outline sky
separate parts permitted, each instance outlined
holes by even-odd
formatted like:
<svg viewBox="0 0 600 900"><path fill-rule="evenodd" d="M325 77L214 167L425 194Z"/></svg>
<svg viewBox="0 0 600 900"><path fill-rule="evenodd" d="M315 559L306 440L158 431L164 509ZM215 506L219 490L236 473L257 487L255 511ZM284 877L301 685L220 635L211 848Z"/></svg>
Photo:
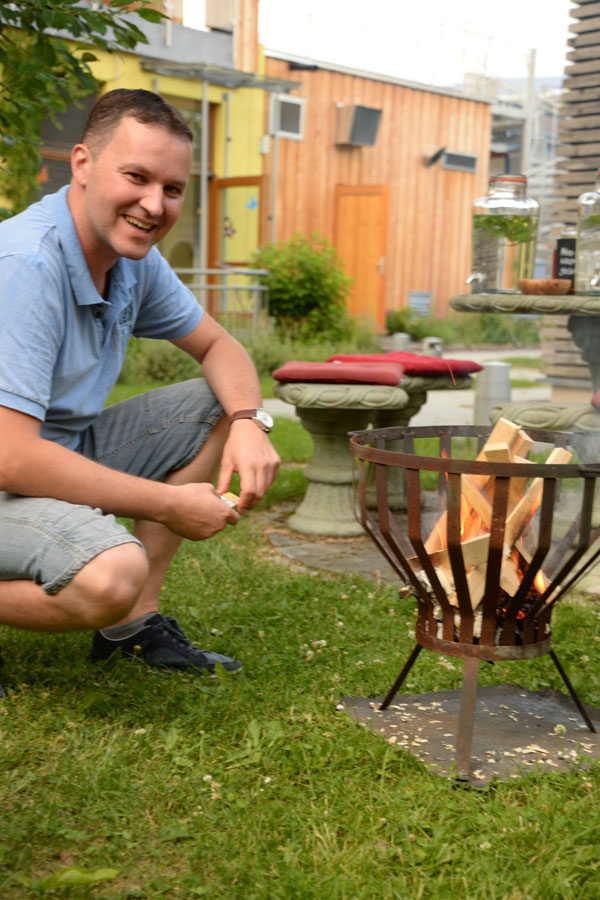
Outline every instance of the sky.
<svg viewBox="0 0 600 900"><path fill-rule="evenodd" d="M562 75L566 61L570 0L462 0L352 0L259 0L259 39L265 48L348 67L436 85L462 85L465 73L473 72L501 79L526 78L531 49L535 49L535 75L545 77ZM204 27L204 0L184 0L184 23L193 27Z"/></svg>

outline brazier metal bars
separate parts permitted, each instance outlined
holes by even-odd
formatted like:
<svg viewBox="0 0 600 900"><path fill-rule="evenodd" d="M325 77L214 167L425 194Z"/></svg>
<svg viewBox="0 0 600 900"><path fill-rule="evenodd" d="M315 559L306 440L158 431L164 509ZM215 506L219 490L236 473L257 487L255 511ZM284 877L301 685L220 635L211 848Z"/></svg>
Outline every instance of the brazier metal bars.
<svg viewBox="0 0 600 900"><path fill-rule="evenodd" d="M477 440L476 457L491 429L474 426L408 427L351 432L350 447L355 465L355 513L363 527L400 578L411 587L417 599L416 645L380 707L388 708L423 647L464 660L456 749L458 777L468 781L479 665L481 661L526 660L549 653L589 730L596 730L551 646L551 617L554 606L598 560L600 530L594 520L594 492L600 464L582 461L565 464L486 462L452 456L460 444L464 453L468 438ZM461 478L462 474L494 477L489 546L483 598L475 612L472 607L461 543ZM542 503L527 531L527 553L518 559L524 576L515 596L507 598L500 585L510 478L543 479ZM424 545L433 523L424 524L422 479L425 472L438 473L439 518L445 512L447 550L458 606L453 606ZM574 450L581 460L597 460L594 448L595 436L526 429L533 441ZM404 474L406 509L402 526L387 503L388 474L399 467ZM437 442L438 455L422 456L415 454L415 441L423 437ZM375 467L376 511L368 509L367 467ZM558 496L568 501L568 523L556 516ZM547 585L542 592L531 592L538 571L543 570Z"/></svg>

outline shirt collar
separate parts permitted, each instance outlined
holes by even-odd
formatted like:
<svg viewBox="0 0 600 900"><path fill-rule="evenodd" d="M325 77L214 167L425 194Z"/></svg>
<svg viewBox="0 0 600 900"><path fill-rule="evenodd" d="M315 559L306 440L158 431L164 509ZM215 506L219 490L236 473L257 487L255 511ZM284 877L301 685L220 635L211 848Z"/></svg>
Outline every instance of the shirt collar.
<svg viewBox="0 0 600 900"><path fill-rule="evenodd" d="M94 284L85 260L67 198L69 186L65 185L55 194L47 196L43 202L47 203L52 216L56 224L60 241L76 303L81 306L102 304L107 302L98 292ZM127 290L136 278L125 263L129 262L121 258L117 260L111 271L110 294L117 285L122 289Z"/></svg>

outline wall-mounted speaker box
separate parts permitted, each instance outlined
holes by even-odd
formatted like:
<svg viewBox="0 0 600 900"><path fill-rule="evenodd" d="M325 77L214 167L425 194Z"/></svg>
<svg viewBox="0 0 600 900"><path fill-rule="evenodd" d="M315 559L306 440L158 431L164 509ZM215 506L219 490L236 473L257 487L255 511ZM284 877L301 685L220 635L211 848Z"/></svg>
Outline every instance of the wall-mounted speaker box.
<svg viewBox="0 0 600 900"><path fill-rule="evenodd" d="M477 167L477 154L451 150L445 150L442 156L441 165L443 169L466 172L475 174Z"/></svg>
<svg viewBox="0 0 600 900"><path fill-rule="evenodd" d="M382 112L381 110L360 105L348 104L336 104L335 144L347 146L373 146L376 140Z"/></svg>

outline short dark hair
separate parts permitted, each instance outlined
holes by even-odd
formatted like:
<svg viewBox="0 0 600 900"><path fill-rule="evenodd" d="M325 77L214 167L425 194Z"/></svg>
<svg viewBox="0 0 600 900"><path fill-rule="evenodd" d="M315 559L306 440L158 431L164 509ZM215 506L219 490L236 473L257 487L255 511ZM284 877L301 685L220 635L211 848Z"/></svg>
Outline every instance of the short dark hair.
<svg viewBox="0 0 600 900"><path fill-rule="evenodd" d="M99 152L110 139L122 119L129 116L144 124L153 124L160 125L181 138L193 142L193 134L179 111L155 92L139 89L114 89L101 96L92 109L85 126L81 141L89 146L93 153Z"/></svg>

